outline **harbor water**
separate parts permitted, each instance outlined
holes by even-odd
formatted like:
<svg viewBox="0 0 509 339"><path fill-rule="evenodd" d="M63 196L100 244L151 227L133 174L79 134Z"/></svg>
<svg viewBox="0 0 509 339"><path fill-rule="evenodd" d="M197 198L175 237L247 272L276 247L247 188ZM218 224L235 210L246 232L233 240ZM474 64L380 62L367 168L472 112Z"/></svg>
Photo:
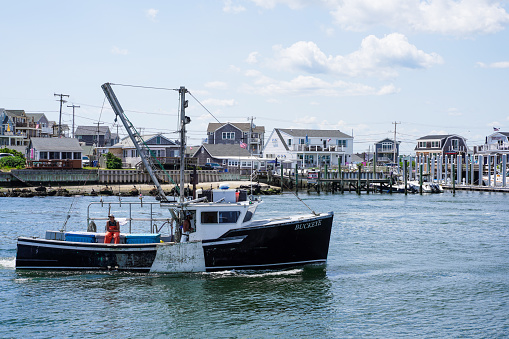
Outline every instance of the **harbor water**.
<svg viewBox="0 0 509 339"><path fill-rule="evenodd" d="M235 271L189 274L148 274L81 272L19 272L15 270L16 240L18 236L43 236L46 229L61 229L69 213L66 230L79 231L86 230L87 205L98 197L0 198L0 306L0 338L102 337L135 338L139 337L156 338L176 337L221 338L309 337L316 338L375 337L469 337L489 338L509 336L509 195L501 193L473 192L446 193L433 195L373 194L299 194L305 204L315 211L334 211L335 215L327 265L276 271L248 272ZM267 196L257 212L256 219L307 212L308 208L291 194ZM106 197L104 201L119 201L114 197Z"/></svg>

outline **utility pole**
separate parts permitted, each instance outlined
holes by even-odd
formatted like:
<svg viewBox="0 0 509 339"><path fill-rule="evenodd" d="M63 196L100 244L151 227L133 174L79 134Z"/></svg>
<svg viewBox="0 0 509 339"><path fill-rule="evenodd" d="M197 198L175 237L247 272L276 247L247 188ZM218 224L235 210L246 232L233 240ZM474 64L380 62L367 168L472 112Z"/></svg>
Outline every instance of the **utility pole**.
<svg viewBox="0 0 509 339"><path fill-rule="evenodd" d="M396 165L397 167L398 165L398 163L396 158L397 148L396 134L397 124L401 124L401 122L395 122L397 121L393 122L394 126L394 141L393 160Z"/></svg>
<svg viewBox="0 0 509 339"><path fill-rule="evenodd" d="M69 97L69 95L61 94L56 94L55 92L54 96L58 96L60 97L59 102L60 100L60 112L59 119L58 136L60 139L61 135L61 127L62 109L62 105L68 101L64 100L63 101L63 97Z"/></svg>
<svg viewBox="0 0 509 339"><path fill-rule="evenodd" d="M74 133L75 123L75 108L80 108L80 106L77 106L73 104L74 105L67 105L67 107L71 107L73 108L73 112L72 129L72 135L73 139L75 137Z"/></svg>

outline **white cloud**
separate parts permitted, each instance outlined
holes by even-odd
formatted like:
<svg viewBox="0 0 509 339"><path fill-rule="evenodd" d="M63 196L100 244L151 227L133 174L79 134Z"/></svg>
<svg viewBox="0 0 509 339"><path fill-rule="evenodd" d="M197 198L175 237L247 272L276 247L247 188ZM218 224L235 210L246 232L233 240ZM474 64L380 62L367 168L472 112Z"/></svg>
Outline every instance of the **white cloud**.
<svg viewBox="0 0 509 339"><path fill-rule="evenodd" d="M363 84L340 81L329 82L312 76L300 76L288 81L281 81L270 78L256 71L249 72L249 76L254 79L253 85L247 87L243 89L248 92L254 92L263 95L286 95L284 94L299 95L330 96L347 96L370 95L384 95L396 93L398 91L393 85L385 86L381 88L377 88Z"/></svg>
<svg viewBox="0 0 509 339"><path fill-rule="evenodd" d="M509 21L509 15L499 3L492 0L430 0L426 1L414 0L343 0L335 5L332 14L337 23L345 30L362 31L374 26L386 26L393 29L417 31L459 36L486 33L494 33L502 30Z"/></svg>
<svg viewBox="0 0 509 339"><path fill-rule="evenodd" d="M202 103L204 106L208 106L227 107L231 107L236 105L237 104L234 99L227 99L229 100L223 99L207 99L202 102Z"/></svg>
<svg viewBox="0 0 509 339"><path fill-rule="evenodd" d="M113 54L122 55L126 55L128 54L128 50L126 49L121 49L116 46L113 46L111 50L112 55Z"/></svg>
<svg viewBox="0 0 509 339"><path fill-rule="evenodd" d="M146 15L150 20L155 22L156 21L156 17L159 11L160 10L154 9L149 9L145 11Z"/></svg>
<svg viewBox="0 0 509 339"><path fill-rule="evenodd" d="M246 8L240 5L233 5L232 0L224 0L223 12L236 14L242 12L246 10Z"/></svg>
<svg viewBox="0 0 509 339"><path fill-rule="evenodd" d="M218 89L226 89L228 87L226 83L225 82L217 81L213 81L205 84L205 87L209 88Z"/></svg>
<svg viewBox="0 0 509 339"><path fill-rule="evenodd" d="M487 34L501 31L509 22L509 15L498 0L375 0L252 0L257 6L267 9L272 9L278 4L286 5L292 9L300 9L308 5L311 6L315 5L327 7L337 24L344 29L355 31L363 31L376 26L385 26L396 30L425 32L459 36L465 36L479 34Z"/></svg>
<svg viewBox="0 0 509 339"><path fill-rule="evenodd" d="M482 62L478 62L477 65L482 68L499 68L497 69L504 68L509 68L509 61L503 61L501 62L496 62L489 64L484 63Z"/></svg>
<svg viewBox="0 0 509 339"><path fill-rule="evenodd" d="M253 2L258 6L267 9L271 9L275 7L278 3L280 4L287 5L289 8L294 9L300 9L304 8L306 4L308 4L314 1L306 0L250 0Z"/></svg>
<svg viewBox="0 0 509 339"><path fill-rule="evenodd" d="M259 53L257 52L251 52L248 57L247 56L246 62L250 64L254 64L258 62Z"/></svg>
<svg viewBox="0 0 509 339"><path fill-rule="evenodd" d="M492 122L486 124L486 126L491 128L495 127L496 128L500 128L502 124L500 122L496 121L492 121Z"/></svg>
<svg viewBox="0 0 509 339"><path fill-rule="evenodd" d="M360 49L346 56L338 55L334 56L325 54L314 42L306 41L300 41L287 48L278 45L273 48L275 56L273 60L269 60L269 64L278 69L304 71L314 74L323 73L330 73L339 75L356 76L376 75L385 77L397 75L396 68L428 68L434 65L443 63L443 59L436 53L426 53L410 43L404 35L397 33L392 33L380 39L372 35L363 39Z"/></svg>
<svg viewBox="0 0 509 339"><path fill-rule="evenodd" d="M461 116L464 114L460 112L459 112L457 108L449 108L448 111L448 115L451 116Z"/></svg>

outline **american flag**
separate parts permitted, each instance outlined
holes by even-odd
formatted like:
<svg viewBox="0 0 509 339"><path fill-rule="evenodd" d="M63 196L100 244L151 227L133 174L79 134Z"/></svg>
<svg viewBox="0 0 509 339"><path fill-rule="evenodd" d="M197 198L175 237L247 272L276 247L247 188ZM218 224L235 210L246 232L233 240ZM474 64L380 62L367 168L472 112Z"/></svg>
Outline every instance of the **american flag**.
<svg viewBox="0 0 509 339"><path fill-rule="evenodd" d="M243 142L241 142L240 145L241 148L247 149L247 144Z"/></svg>
<svg viewBox="0 0 509 339"><path fill-rule="evenodd" d="M494 132L495 131L499 131L501 129L499 128L493 127Z"/></svg>

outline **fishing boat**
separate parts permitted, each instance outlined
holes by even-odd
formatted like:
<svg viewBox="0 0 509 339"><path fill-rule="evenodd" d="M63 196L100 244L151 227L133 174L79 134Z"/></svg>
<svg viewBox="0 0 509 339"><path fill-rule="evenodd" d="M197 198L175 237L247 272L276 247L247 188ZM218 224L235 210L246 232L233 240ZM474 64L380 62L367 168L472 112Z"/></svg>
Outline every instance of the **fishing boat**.
<svg viewBox="0 0 509 339"><path fill-rule="evenodd" d="M128 120L109 83L104 83L102 88L117 117L121 120L142 159L144 165L157 189L158 199L157 205L169 213L166 218L170 231L166 236L160 232L162 228L152 227L149 233L120 233L120 244L104 243L104 232L96 232L93 227L85 232L47 231L44 238L20 237L17 243L16 270L42 269L47 270L108 270L173 273L233 270L255 270L280 269L311 264L324 264L327 259L334 212L318 213L311 211L307 214L258 220L253 218L257 208L264 202L259 199L247 196L246 192L223 187L219 189L199 192L196 198L184 197L184 157L186 125L191 121L185 114L187 89L183 87L178 88L180 99L180 182L178 186L178 199L171 200L164 192L154 169L157 161L132 124ZM190 231L183 232L182 226L186 219L190 225ZM95 220L87 214L87 227ZM138 219L128 217L129 223ZM154 218L150 213L151 225ZM105 204L103 201L91 204Z"/></svg>

